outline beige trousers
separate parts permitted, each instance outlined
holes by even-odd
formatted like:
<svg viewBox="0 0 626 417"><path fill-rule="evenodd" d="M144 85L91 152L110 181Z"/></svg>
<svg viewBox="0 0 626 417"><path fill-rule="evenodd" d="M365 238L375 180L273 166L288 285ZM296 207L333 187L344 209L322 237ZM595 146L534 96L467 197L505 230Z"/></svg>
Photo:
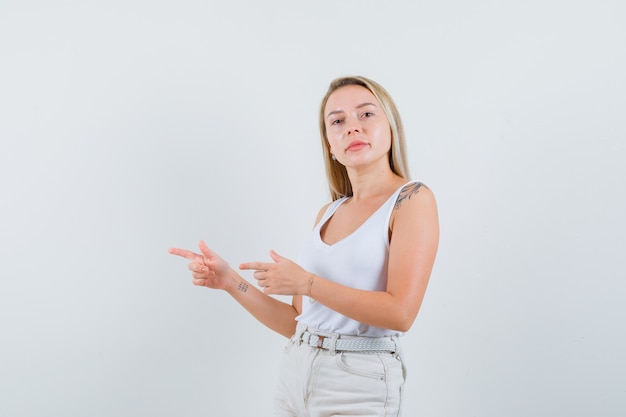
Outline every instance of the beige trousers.
<svg viewBox="0 0 626 417"><path fill-rule="evenodd" d="M334 416L387 417L399 417L405 376L405 370L399 353L332 352L300 343L298 331L285 346L275 400L275 417L329 417Z"/></svg>

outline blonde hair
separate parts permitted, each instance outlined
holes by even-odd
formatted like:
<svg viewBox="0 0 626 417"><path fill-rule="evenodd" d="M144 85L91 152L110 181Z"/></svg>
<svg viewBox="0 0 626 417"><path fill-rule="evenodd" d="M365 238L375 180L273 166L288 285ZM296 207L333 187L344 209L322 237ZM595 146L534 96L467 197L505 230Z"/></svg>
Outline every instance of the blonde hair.
<svg viewBox="0 0 626 417"><path fill-rule="evenodd" d="M381 105L390 125L391 135L391 147L389 153L389 162L392 172L406 179L410 179L409 171L406 157L404 132L399 114L396 106L388 92L379 84L369 79L359 76L349 76L335 79L330 84L328 90L321 103L319 115L319 124L322 147L327 177L332 200L336 200L342 197L352 195L352 187L345 167L332 158L326 130L324 110L330 95L338 89L345 86L356 85L364 87L372 93Z"/></svg>

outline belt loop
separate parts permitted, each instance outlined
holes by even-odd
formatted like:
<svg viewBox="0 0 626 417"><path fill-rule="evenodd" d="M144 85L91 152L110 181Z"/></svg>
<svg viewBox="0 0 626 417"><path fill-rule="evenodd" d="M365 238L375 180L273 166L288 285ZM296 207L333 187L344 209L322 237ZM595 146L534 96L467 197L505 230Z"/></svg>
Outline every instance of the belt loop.
<svg viewBox="0 0 626 417"><path fill-rule="evenodd" d="M303 342L303 337L306 332L307 328L308 327L298 324L296 331L293 337L294 341L298 343L300 346Z"/></svg>
<svg viewBox="0 0 626 417"><path fill-rule="evenodd" d="M402 357L403 353L402 352L402 345L401 345L399 337L397 335L393 335L392 334L391 339L394 343L395 347L394 352L391 352L397 357L403 358Z"/></svg>
<svg viewBox="0 0 626 417"><path fill-rule="evenodd" d="M334 355L333 356L337 353L336 350L337 341L339 336L337 333L332 333L331 336L329 346L330 355Z"/></svg>

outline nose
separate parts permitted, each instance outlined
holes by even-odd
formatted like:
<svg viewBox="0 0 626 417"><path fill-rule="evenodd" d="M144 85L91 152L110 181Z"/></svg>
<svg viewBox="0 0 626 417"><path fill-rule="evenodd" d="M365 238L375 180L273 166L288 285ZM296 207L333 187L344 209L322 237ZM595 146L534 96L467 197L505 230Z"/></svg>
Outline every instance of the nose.
<svg viewBox="0 0 626 417"><path fill-rule="evenodd" d="M350 135L357 133L360 133L361 127L359 123L358 124L358 119L350 118L352 119L349 119L347 125L346 123L347 134Z"/></svg>

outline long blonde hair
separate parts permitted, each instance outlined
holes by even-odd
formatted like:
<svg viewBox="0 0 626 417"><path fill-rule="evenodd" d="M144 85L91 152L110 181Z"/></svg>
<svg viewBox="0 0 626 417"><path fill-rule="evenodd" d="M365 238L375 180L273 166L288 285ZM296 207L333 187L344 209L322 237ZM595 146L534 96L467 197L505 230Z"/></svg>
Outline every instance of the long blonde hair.
<svg viewBox="0 0 626 417"><path fill-rule="evenodd" d="M332 159L329 142L327 137L324 112L328 99L333 92L344 86L356 85L364 87L372 93L381 105L390 125L391 133L391 147L389 153L389 162L392 172L406 179L410 179L408 165L406 159L406 149L404 133L399 113L395 104L388 92L380 84L361 76L349 76L335 79L330 84L328 90L321 103L319 115L319 126L326 171L332 201L343 197L352 195L352 187L345 166Z"/></svg>

